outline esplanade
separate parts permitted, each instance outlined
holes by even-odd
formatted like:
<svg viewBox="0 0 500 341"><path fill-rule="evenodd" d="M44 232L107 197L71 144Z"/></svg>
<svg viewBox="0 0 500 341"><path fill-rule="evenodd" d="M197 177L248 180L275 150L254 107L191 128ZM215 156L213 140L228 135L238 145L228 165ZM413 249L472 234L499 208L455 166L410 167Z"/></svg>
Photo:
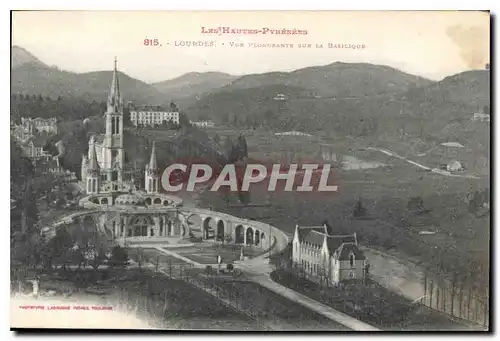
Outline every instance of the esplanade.
<svg viewBox="0 0 500 341"><path fill-rule="evenodd" d="M268 249L276 247L275 252L279 251L288 243L288 238L284 232L271 225L261 222L237 217L227 214L207 209L191 207L184 207L182 199L175 196L164 194L150 195L141 191L130 193L124 193L113 196L108 194L98 195L88 195L80 200L81 210L66 215L58 219L52 226L58 228L75 221L90 221L99 231L112 239L119 244L126 244L127 242L156 241L168 244L177 244L194 238L202 242L209 242L233 244Z"/></svg>

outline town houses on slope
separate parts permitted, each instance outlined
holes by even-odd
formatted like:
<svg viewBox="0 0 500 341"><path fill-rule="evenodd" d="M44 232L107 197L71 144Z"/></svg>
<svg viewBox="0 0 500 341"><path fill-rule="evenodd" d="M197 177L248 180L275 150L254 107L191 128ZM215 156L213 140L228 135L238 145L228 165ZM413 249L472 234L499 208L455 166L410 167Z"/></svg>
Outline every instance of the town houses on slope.
<svg viewBox="0 0 500 341"><path fill-rule="evenodd" d="M357 280L364 280L368 270L368 266L363 252L359 247L355 233L351 235L333 235L331 227L326 223L322 226L305 226L301 227L296 225L294 236L292 243L292 262L294 267L302 270L306 277L312 280L320 281L324 280L331 284L336 285L342 282Z"/></svg>
<svg viewBox="0 0 500 341"><path fill-rule="evenodd" d="M32 161L35 171L44 174L52 173L65 181L73 181L77 179L75 173L63 168L59 158L62 154L62 141L56 142L55 147L59 150L59 155L52 155L50 151L46 149L49 145L49 140L58 133L56 118L29 118L21 117L21 124L17 125L13 123L11 125L11 135L18 144L21 149L23 155Z"/></svg>
<svg viewBox="0 0 500 341"><path fill-rule="evenodd" d="M57 120L56 118L50 118L46 119L42 118L26 118L22 117L21 120L21 125L24 129L34 135L37 132L45 132L51 135L56 135L58 131Z"/></svg>

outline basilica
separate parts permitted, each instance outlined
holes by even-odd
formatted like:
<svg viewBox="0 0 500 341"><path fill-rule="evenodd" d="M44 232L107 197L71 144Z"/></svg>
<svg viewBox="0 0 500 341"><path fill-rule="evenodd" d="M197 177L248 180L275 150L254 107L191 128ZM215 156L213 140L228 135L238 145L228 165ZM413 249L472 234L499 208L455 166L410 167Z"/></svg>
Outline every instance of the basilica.
<svg viewBox="0 0 500 341"><path fill-rule="evenodd" d="M113 75L107 101L107 109L105 113L105 133L100 135L92 136L89 141L88 155L83 155L81 169L82 184L87 194L101 194L108 193L112 195L114 193L135 191L135 186L133 181L124 178L124 149L123 145L124 141L123 126L124 117L123 112L123 99L120 92L116 58L115 61ZM147 193L159 193L159 180L160 176L155 153L154 142L153 145L150 160L145 169L145 188Z"/></svg>

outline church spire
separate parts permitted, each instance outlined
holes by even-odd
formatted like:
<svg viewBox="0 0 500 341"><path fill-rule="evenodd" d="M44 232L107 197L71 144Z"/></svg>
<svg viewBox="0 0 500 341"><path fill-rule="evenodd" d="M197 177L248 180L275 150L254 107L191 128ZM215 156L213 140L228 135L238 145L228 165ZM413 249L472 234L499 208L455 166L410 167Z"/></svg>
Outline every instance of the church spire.
<svg viewBox="0 0 500 341"><path fill-rule="evenodd" d="M88 169L91 170L99 170L99 164L98 166L97 156L95 148L95 143L92 137L92 142L89 153L89 164Z"/></svg>
<svg viewBox="0 0 500 341"><path fill-rule="evenodd" d="M155 147L155 142L153 141L152 149L149 164L149 169L152 170L156 170L158 169L156 156Z"/></svg>
<svg viewBox="0 0 500 341"><path fill-rule="evenodd" d="M113 75L107 102L108 110L110 112L121 112L122 101L120 92L119 88L119 84L117 66L117 59L115 56L114 62L114 66Z"/></svg>

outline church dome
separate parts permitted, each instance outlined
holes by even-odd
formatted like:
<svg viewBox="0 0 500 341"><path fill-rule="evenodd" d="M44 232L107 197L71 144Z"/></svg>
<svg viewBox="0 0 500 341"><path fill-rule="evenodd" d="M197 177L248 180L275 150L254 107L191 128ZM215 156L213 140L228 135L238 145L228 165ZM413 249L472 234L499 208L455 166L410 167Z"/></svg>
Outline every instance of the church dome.
<svg viewBox="0 0 500 341"><path fill-rule="evenodd" d="M121 205L143 205L144 203L144 198L136 194L130 193L128 194L124 194L120 195L116 198L115 203Z"/></svg>

